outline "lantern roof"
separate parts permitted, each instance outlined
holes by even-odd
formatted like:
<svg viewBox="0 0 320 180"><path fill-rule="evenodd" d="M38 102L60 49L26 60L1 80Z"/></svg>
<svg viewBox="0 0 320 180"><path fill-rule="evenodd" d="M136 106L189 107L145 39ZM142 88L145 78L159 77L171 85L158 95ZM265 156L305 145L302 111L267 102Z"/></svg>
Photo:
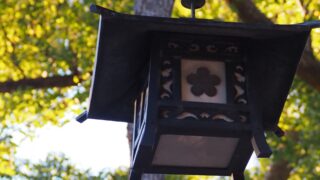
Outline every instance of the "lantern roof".
<svg viewBox="0 0 320 180"><path fill-rule="evenodd" d="M254 44L249 51L253 51L250 56L253 62L255 58L258 66L255 72L251 72L251 74L261 78L265 82L257 82L256 86L261 86L257 90L263 101L263 120L265 125L272 127L277 123L298 64L307 39L312 28L319 27L320 21L315 21L291 25L257 24L226 22L222 22L198 19L153 17L121 14L101 7L96 5L91 5L90 11L100 14L99 33L97 43L97 49L88 110L78 117L78 121L83 121L88 118L125 122L133 122L133 114L134 100L142 88L147 77L146 70L149 58L149 49L152 32L160 32L210 36L217 36L243 38L253 40Z"/></svg>

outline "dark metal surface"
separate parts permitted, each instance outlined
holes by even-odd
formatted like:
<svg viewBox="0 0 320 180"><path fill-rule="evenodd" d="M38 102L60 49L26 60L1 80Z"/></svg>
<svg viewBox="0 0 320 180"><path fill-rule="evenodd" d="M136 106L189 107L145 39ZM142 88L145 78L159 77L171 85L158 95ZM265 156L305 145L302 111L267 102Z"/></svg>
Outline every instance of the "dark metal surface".
<svg viewBox="0 0 320 180"><path fill-rule="evenodd" d="M249 49L250 53L248 59L252 65L249 70L250 82L249 91L256 91L263 104L263 124L266 129L271 129L275 128L293 78L294 74L307 38L311 29L320 25L319 22L291 25L275 25L232 23L217 22L209 20L176 19L127 15L121 14L93 5L91 11L101 14L100 27L93 82L90 95L90 105L88 111L87 118L127 122L132 122L133 118L133 103L138 94L146 81L147 68L149 56L150 39L153 31L162 32L191 34L207 36L216 36L244 38L250 40Z"/></svg>

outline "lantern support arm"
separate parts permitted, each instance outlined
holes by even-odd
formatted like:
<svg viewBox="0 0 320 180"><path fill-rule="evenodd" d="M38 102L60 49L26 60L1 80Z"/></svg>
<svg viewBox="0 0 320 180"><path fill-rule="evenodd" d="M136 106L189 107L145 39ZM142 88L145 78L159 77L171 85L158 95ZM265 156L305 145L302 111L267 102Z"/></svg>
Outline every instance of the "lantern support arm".
<svg viewBox="0 0 320 180"><path fill-rule="evenodd" d="M271 149L267 143L266 138L264 134L265 133L265 129L263 125L263 110L262 106L263 104L261 101L260 97L263 96L258 92L262 92L258 89L251 85L257 83L255 82L260 82L262 81L262 77L256 77L251 79L251 84L249 86L249 102L251 102L250 109L250 117L252 121L252 130L251 143L257 157L260 158L266 158L270 157L272 153ZM251 63L253 64L249 64L249 76L253 77L254 73L254 66L255 64Z"/></svg>
<svg viewBox="0 0 320 180"><path fill-rule="evenodd" d="M87 111L84 111L84 112L80 114L80 115L76 117L76 120L80 123L82 123L87 120L88 116L87 115Z"/></svg>
<svg viewBox="0 0 320 180"><path fill-rule="evenodd" d="M253 107L252 105L252 112L251 110L252 115L251 116L253 121L252 124L252 132L251 143L257 157L260 158L266 158L271 156L272 152L271 148L269 146L266 141L266 138L264 134L264 129L262 123L262 121L261 108L257 108L260 107L260 102L259 104L256 100L257 104Z"/></svg>
<svg viewBox="0 0 320 180"><path fill-rule="evenodd" d="M251 139L251 142L256 155L259 158L267 158L271 156L272 152L269 146L266 141L265 135L263 130L258 130L254 132L253 131L253 135Z"/></svg>
<svg viewBox="0 0 320 180"><path fill-rule="evenodd" d="M243 172L235 172L233 173L232 174L232 179L235 180L245 180L245 177Z"/></svg>

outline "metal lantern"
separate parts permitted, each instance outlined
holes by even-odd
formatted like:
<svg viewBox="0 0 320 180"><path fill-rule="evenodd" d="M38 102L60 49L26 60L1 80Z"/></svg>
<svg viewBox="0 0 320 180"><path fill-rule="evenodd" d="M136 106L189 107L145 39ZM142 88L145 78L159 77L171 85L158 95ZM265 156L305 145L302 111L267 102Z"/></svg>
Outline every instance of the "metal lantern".
<svg viewBox="0 0 320 180"><path fill-rule="evenodd" d="M260 157L269 157L271 152L264 135L265 131L273 131L279 136L283 134L277 124L303 50L311 29L320 23L314 22L292 25L272 25L216 22L211 20L178 19L138 16L120 14L92 4L91 11L100 14L100 18L98 42L94 73L90 96L90 104L88 110L79 117L78 121L83 121L88 118L134 123L134 131L132 148L132 164L131 179L139 179L142 173L159 173L217 175L225 176L232 175L237 179L243 179L243 173L253 151Z"/></svg>

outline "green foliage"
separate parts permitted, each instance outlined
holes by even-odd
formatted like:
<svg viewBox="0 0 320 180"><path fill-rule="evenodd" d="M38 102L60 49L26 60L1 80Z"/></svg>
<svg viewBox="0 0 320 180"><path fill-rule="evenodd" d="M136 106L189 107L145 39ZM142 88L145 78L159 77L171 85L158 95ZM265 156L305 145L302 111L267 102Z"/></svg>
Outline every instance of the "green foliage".
<svg viewBox="0 0 320 180"><path fill-rule="evenodd" d="M94 1L82 0L44 0L40 1L32 0L4 0L0 2L0 58L0 82L13 81L17 81L28 78L43 78L43 82L48 78L55 76L74 75L73 81L78 84L77 86L61 88L54 87L45 89L20 88L13 91L0 94L0 175L13 175L15 144L19 143L20 139L13 140L12 136L20 136L18 137L30 136L34 130L47 124L62 125L74 114L79 114L83 108L83 104L88 96L90 81L90 77L92 72L97 32L98 16L89 12L89 7L90 3L96 3L118 11L132 13L133 0L98 0Z"/></svg>
<svg viewBox="0 0 320 180"><path fill-rule="evenodd" d="M17 164L16 173L16 177L27 179L81 179L86 179L86 178L90 179L91 175L89 171L90 170L85 170L85 171L77 169L75 166L70 163L69 159L62 154L59 155L49 154L45 160L45 161L41 162L37 164L33 164L26 160L27 161L21 161L20 164Z"/></svg>
<svg viewBox="0 0 320 180"><path fill-rule="evenodd" d="M272 19L273 22L280 24L285 24L298 23L303 22L307 20L316 20L320 19L320 4L318 0L253 0L255 1L257 6L262 12L266 14L268 18Z"/></svg>
<svg viewBox="0 0 320 180"><path fill-rule="evenodd" d="M316 179L320 178L320 168L319 164L320 160L320 140L316 137L320 137L320 127L319 123L320 115L319 108L320 110L320 93L316 91L297 78L294 83L281 118L280 121L280 126L288 133L281 139L273 137L269 143L277 149L275 152L272 160L277 161L281 159L288 161L293 169L292 172L292 178L297 177L304 177L308 179Z"/></svg>
<svg viewBox="0 0 320 180"><path fill-rule="evenodd" d="M70 160L63 154L52 154L54 153L48 155L44 162L36 163L32 163L27 160L20 160L19 164L17 164L16 170L16 174L13 178L19 179L34 180L46 180L55 179L68 180L72 179L91 180L128 180L127 173L127 169L123 168L119 168L112 172L106 172L105 170L101 171L96 175L92 173L89 169L85 170L80 169L75 166L77 165L72 164Z"/></svg>
<svg viewBox="0 0 320 180"><path fill-rule="evenodd" d="M128 178L129 170L125 168L119 168L117 169L113 172L108 173L107 175L107 179L110 180L128 180Z"/></svg>

